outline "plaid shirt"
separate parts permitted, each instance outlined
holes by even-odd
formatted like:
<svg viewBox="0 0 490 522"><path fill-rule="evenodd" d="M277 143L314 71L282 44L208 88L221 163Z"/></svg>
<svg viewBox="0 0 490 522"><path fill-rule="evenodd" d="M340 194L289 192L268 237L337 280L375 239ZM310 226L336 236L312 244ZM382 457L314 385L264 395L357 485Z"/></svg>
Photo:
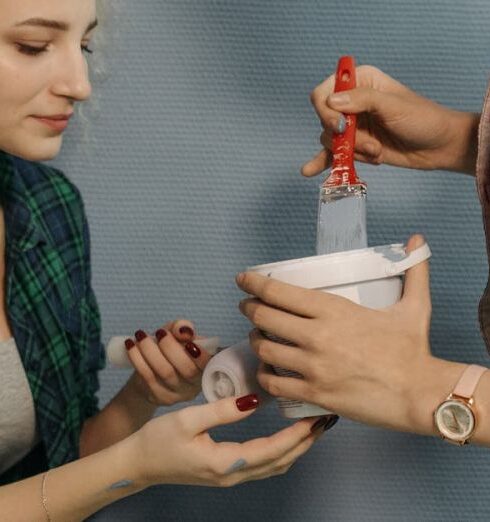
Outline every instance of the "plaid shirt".
<svg viewBox="0 0 490 522"><path fill-rule="evenodd" d="M29 162L0 151L0 195L5 217L6 237L6 297L8 317L32 393L35 406L37 426L41 441L37 448L0 477L0 485L11 482L76 459L79 454L79 438L84 421L98 411L98 402L95 394L99 387L97 372L105 366L105 353L100 341L100 316L91 284L89 232L80 191L58 170L41 164Z"/></svg>

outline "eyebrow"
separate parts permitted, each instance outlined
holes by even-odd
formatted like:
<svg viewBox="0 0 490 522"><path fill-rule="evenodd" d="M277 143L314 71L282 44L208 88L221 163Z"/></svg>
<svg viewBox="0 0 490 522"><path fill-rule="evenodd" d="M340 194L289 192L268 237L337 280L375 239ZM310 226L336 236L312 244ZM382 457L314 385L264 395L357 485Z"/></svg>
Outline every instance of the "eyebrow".
<svg viewBox="0 0 490 522"><path fill-rule="evenodd" d="M15 25L16 27L23 26L33 26L49 28L61 31L68 31L70 25L65 22L62 22L54 20L50 20L42 18L32 18L16 24ZM93 29L98 25L98 20L96 19L88 25L86 29L85 34L89 32Z"/></svg>

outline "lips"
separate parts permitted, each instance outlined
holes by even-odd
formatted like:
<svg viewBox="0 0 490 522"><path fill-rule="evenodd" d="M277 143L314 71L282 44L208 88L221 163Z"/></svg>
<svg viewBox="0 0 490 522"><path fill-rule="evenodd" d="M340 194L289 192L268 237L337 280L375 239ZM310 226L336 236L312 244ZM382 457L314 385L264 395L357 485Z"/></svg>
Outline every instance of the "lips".
<svg viewBox="0 0 490 522"><path fill-rule="evenodd" d="M34 119L43 124L57 131L61 132L67 127L69 120L74 113L68 113L66 114L62 114L42 116L33 116Z"/></svg>
<svg viewBox="0 0 490 522"><path fill-rule="evenodd" d="M69 120L73 114L74 113L69 113L65 114L49 115L44 116L40 115L41 116L33 116L40 119L49 120L59 121L62 120Z"/></svg>

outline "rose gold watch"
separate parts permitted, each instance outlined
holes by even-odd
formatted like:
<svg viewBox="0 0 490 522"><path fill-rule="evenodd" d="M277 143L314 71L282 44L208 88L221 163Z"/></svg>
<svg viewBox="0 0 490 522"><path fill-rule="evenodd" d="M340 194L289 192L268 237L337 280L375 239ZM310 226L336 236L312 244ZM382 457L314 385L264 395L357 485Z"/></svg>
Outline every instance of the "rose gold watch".
<svg viewBox="0 0 490 522"><path fill-rule="evenodd" d="M475 411L473 394L480 379L483 374L488 368L477 365L469 365L465 370L456 385L452 393L438 406L434 412L434 421L441 437L449 442L460 445L468 444L476 428L477 420Z"/></svg>

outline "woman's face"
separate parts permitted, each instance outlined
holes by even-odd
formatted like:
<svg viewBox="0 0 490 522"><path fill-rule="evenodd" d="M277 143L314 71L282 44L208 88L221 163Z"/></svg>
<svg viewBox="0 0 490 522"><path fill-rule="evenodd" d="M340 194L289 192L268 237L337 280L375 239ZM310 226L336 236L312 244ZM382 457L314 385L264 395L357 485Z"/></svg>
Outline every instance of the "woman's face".
<svg viewBox="0 0 490 522"><path fill-rule="evenodd" d="M53 158L60 150L63 132L74 109L75 102L87 100L91 93L86 60L87 48L96 23L96 9L95 0L0 0L0 149L28 160L39 161Z"/></svg>

